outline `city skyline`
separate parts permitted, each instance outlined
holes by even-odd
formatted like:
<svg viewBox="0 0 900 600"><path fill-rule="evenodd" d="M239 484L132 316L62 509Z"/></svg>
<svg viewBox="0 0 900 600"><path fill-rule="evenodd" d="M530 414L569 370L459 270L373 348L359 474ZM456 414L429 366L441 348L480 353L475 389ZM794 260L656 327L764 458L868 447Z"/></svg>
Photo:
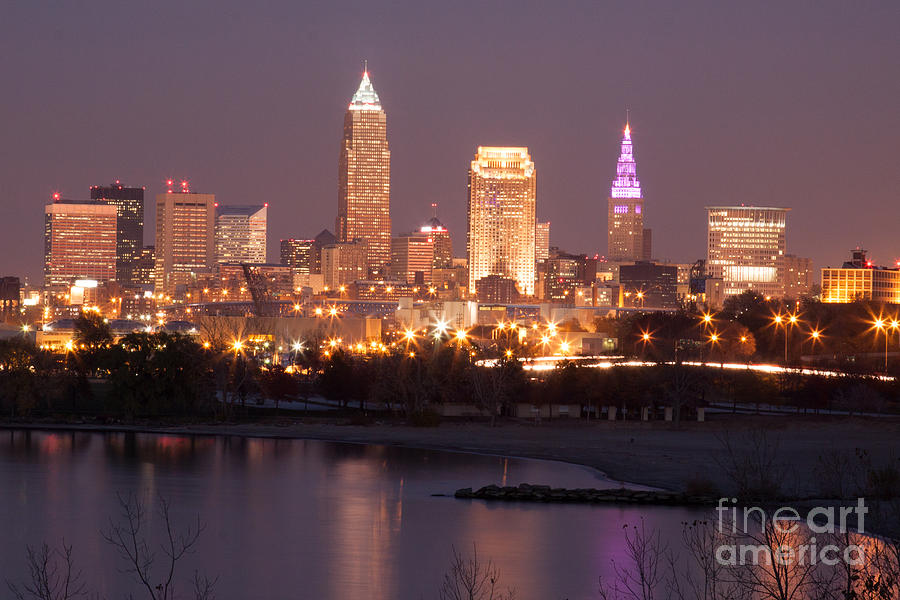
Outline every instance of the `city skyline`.
<svg viewBox="0 0 900 600"><path fill-rule="evenodd" d="M475 42L470 50L441 28L429 39L402 40L422 10L389 9L378 19L374 7L361 7L342 17L348 26L331 40L296 38L285 47L275 34L259 40L273 60L253 78L254 86L233 87L251 66L233 48L212 44L221 56L198 50L203 44L290 26L293 8L276 24L257 14L246 14L242 24L207 22L208 11L186 9L176 29L158 18L120 8L103 14L111 25L142 19L147 39L122 45L114 56L106 49L130 29L110 27L112 38L90 39L82 27L99 13L64 7L54 12L12 6L9 23L20 22L0 43L20 60L3 67L7 80L17 81L16 92L0 100L0 110L22 116L10 125L8 159L0 168L0 207L17 226L0 228L0 270L38 280L40 276L40 207L55 189L80 198L89 184L118 179L129 185L145 185L150 199L167 177L190 177L194 188L216 194L225 205L252 202L252 196L285 197L273 204L268 257L277 256L277 239L311 236L333 221L335 134L349 87L355 85L367 57L391 114L393 233L410 230L424 222L430 202L440 202L443 220L452 232L465 230L465 189L458 174L478 142L528 146L542 167L538 220L554 222L554 241L572 252L605 253L604 242L595 225L603 221L604 199L595 189L593 176L615 161L626 106L631 108L633 136L640 151L642 185L655 206L648 216L657 259L690 260L704 256L704 206L745 204L791 206L793 223L807 224L792 233L792 252L813 258L814 268L841 263L848 249L863 244L877 264L893 264L899 256L889 231L900 216L894 163L900 120L892 106L898 81L877 75L890 67L898 42L891 33L896 14L887 3L853 11L853 18L836 2L808 12L791 6L774 17L763 7L746 7L737 13L714 6L662 9L653 14L627 7L566 7L566 25L551 21L539 41L547 56L528 51L525 63L500 56L480 64L470 59L487 48L477 35L490 27L512 49L526 48L493 8L465 34ZM98 76L117 82L123 101L99 101L92 89ZM858 194L862 180L878 219L859 211L844 211L847 200ZM530 32L543 20L537 7L525 6L516 16ZM312 27L339 20L324 7L309 14ZM39 30L54 32L40 48L21 36ZM191 82L202 64L215 76L204 87ZM614 84L594 74L614 69L628 74ZM724 45L720 56L712 57L703 48L715 42ZM178 35L186 47L154 43ZM54 52L71 47L78 49L61 62ZM152 206L148 206L146 236L154 230ZM325 52L305 57L312 44L324 44ZM477 97L467 93L467 77L479 90ZM498 113L494 108L512 97L517 100ZM167 78L153 64L170 64ZM464 251L457 236L455 255Z"/></svg>

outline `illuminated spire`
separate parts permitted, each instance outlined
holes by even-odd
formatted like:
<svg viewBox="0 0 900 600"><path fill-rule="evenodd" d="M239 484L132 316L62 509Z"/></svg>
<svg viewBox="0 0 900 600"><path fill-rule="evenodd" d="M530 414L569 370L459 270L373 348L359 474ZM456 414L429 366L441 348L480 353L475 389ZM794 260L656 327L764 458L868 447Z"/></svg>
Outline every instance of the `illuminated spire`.
<svg viewBox="0 0 900 600"><path fill-rule="evenodd" d="M640 183L636 175L636 165L633 154L633 148L631 137L630 125L627 120L621 145L621 152L617 164L617 175L612 184L610 196L613 198L642 198Z"/></svg>
<svg viewBox="0 0 900 600"><path fill-rule="evenodd" d="M369 78L366 61L366 67L359 88L353 96L349 108L351 110L381 110L380 100Z"/></svg>

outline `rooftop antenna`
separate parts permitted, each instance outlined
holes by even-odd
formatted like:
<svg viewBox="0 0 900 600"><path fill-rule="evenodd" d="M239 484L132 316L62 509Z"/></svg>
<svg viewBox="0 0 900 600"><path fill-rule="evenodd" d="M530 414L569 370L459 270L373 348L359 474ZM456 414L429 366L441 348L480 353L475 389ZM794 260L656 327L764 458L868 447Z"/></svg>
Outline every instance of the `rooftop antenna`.
<svg viewBox="0 0 900 600"><path fill-rule="evenodd" d="M366 75L368 70L367 67L367 59L364 59L364 72Z"/></svg>
<svg viewBox="0 0 900 600"><path fill-rule="evenodd" d="M438 204L436 203L432 203L431 206L433 210L433 218L437 218L437 210Z"/></svg>

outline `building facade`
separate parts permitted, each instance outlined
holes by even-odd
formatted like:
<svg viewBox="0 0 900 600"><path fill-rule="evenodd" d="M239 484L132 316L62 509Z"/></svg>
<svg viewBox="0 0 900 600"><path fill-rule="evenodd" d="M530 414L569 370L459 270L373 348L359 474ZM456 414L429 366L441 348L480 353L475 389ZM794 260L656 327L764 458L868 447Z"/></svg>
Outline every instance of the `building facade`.
<svg viewBox="0 0 900 600"><path fill-rule="evenodd" d="M431 283L434 262L435 246L434 238L428 233L416 232L401 235L392 238L391 255L391 275L395 280L419 284Z"/></svg>
<svg viewBox="0 0 900 600"><path fill-rule="evenodd" d="M637 177L630 129L630 125L626 124L617 166L617 175L613 181L608 199L608 243L607 258L611 261L632 261L645 259L645 253L649 253L649 247L645 249L644 238L644 206L640 182Z"/></svg>
<svg viewBox="0 0 900 600"><path fill-rule="evenodd" d="M493 275L515 281L519 294L532 297L535 291L536 177L535 166L526 147L479 147L469 171L468 224L467 244L469 293L476 293L478 280Z"/></svg>
<svg viewBox="0 0 900 600"><path fill-rule="evenodd" d="M336 221L337 237L339 242L366 241L367 265L370 270L383 270L390 262L391 227L390 208L390 151L386 133L386 116L366 70L358 89L352 98L345 116L339 163L338 213Z"/></svg>
<svg viewBox="0 0 900 600"><path fill-rule="evenodd" d="M810 293L812 284L812 262L810 258L795 256L797 255L785 255L782 262L781 275L784 282L784 297L797 299Z"/></svg>
<svg viewBox="0 0 900 600"><path fill-rule="evenodd" d="M123 186L121 182L117 181L109 186L90 186L90 196L93 201L115 206L117 210L117 241L116 280L123 285L131 285L136 284L134 273L134 263L139 257L143 247L144 229L144 187L135 187Z"/></svg>
<svg viewBox="0 0 900 600"><path fill-rule="evenodd" d="M348 285L358 280L366 280L367 268L367 259L366 244L362 242L339 242L323 248L321 254L323 280L326 287L330 289L335 289L342 285Z"/></svg>
<svg viewBox="0 0 900 600"><path fill-rule="evenodd" d="M741 206L707 207L708 217L708 251L706 267L708 276L723 281L726 296L737 295L749 289L766 296L783 297L785 292L781 269L786 248L785 233L787 208Z"/></svg>
<svg viewBox="0 0 900 600"><path fill-rule="evenodd" d="M302 274L310 274L311 262L315 240L302 240L301 239L284 239L280 241L280 264L290 267L295 273Z"/></svg>
<svg viewBox="0 0 900 600"><path fill-rule="evenodd" d="M536 262L540 263L547 260L550 255L550 222L539 222L536 224L535 245Z"/></svg>
<svg viewBox="0 0 900 600"><path fill-rule="evenodd" d="M446 268L450 267L453 259L452 252L452 242L449 231L435 216L429 220L426 224L420 228L420 233L426 235L432 239L434 248L433 257L433 268Z"/></svg>
<svg viewBox="0 0 900 600"><path fill-rule="evenodd" d="M267 211L268 203L262 205L246 206L216 206L216 215L215 233L216 241L216 260L219 264L232 262L241 263L262 264L266 262L267 236Z"/></svg>
<svg viewBox="0 0 900 600"><path fill-rule="evenodd" d="M137 259L134 261L132 273L133 277L132 282L133 285L144 287L153 286L155 282L155 246L144 246L141 251Z"/></svg>
<svg viewBox="0 0 900 600"><path fill-rule="evenodd" d="M107 282L116 280L117 252L117 206L96 202L62 200L55 194L54 202L45 206L44 253L44 284L47 291L60 291L68 289L76 280L94 280L98 282Z"/></svg>
<svg viewBox="0 0 900 600"><path fill-rule="evenodd" d="M821 270L822 301L828 303L848 303L861 300L900 304L900 268L876 267L869 261L865 250L858 248L853 251L851 260L846 262L839 268L826 267Z"/></svg>
<svg viewBox="0 0 900 600"><path fill-rule="evenodd" d="M167 192L156 195L155 292L175 296L178 287L188 285L197 275L212 272L216 263L215 248L215 194L192 193L184 181L180 189L174 189L170 186Z"/></svg>
<svg viewBox="0 0 900 600"><path fill-rule="evenodd" d="M619 281L622 292L623 306L634 308L661 309L673 309L679 306L677 289L678 283L678 267L674 265L665 265L644 261L639 261L631 265L621 265L619 272Z"/></svg>

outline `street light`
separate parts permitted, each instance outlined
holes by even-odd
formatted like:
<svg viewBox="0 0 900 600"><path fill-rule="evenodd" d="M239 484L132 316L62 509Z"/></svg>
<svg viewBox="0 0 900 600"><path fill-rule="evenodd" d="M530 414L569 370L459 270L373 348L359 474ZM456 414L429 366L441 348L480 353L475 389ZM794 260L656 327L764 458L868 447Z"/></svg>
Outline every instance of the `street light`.
<svg viewBox="0 0 900 600"><path fill-rule="evenodd" d="M889 324L887 320L879 316L873 323L874 328L876 331L876 340L877 338L877 331L883 331L885 336L884 367L887 372L888 362L889 330L894 329L893 324L896 323L900 326L896 319Z"/></svg>
<svg viewBox="0 0 900 600"><path fill-rule="evenodd" d="M784 329L784 365L786 368L788 361L789 328L790 327L792 331L794 325L798 324L800 321L796 313L787 313L783 315L779 313L772 318L776 328L781 327Z"/></svg>

